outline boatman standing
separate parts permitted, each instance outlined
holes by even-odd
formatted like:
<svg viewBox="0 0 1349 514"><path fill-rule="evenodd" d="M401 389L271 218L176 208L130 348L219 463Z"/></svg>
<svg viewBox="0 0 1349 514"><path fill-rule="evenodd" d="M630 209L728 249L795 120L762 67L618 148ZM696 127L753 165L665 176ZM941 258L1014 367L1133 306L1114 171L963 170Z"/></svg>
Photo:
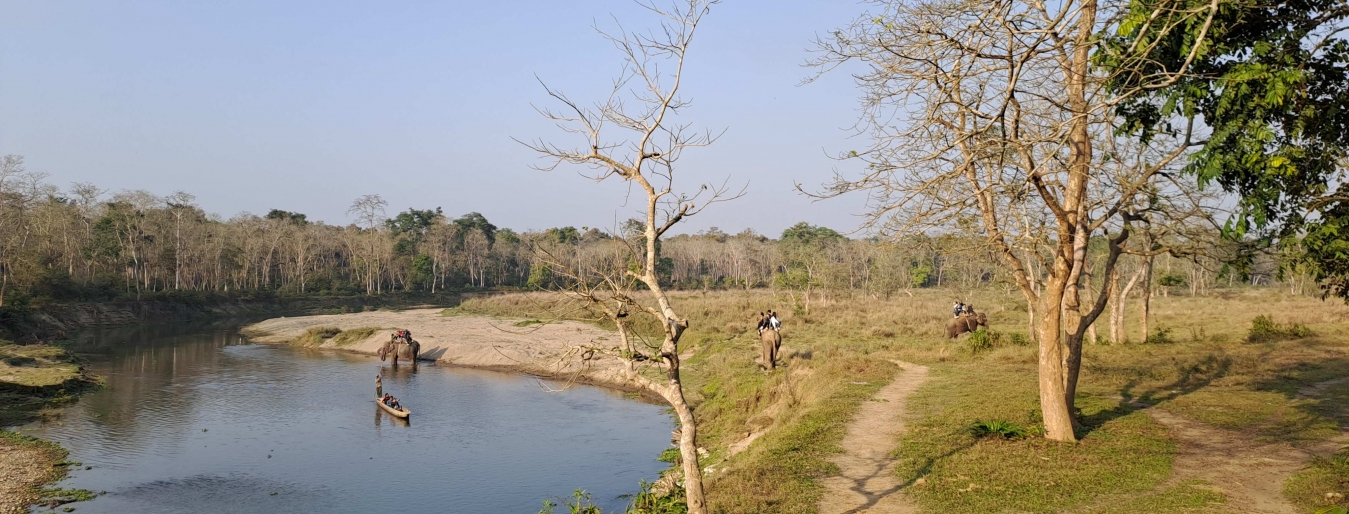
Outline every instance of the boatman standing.
<svg viewBox="0 0 1349 514"><path fill-rule="evenodd" d="M375 380L376 386L376 398L383 398L382 387L382 374L377 374L376 381Z"/></svg>

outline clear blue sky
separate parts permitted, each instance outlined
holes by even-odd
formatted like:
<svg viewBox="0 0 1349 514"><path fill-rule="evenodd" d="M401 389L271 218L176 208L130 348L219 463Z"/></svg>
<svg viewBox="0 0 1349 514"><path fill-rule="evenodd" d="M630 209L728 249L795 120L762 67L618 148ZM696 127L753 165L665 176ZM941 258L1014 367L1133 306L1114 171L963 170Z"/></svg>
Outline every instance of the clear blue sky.
<svg viewBox="0 0 1349 514"><path fill-rule="evenodd" d="M594 23L611 27L613 14L630 27L649 27L654 20L629 0L470 2L226 1L4 1L0 1L0 154L23 154L29 170L49 173L52 183L93 182L111 190L146 189L163 196L179 189L196 195L201 207L224 216L282 208L336 224L347 224L346 208L357 195L380 194L390 202L390 211L441 206L450 216L478 210L499 226L530 230L564 225L609 227L634 213L620 182L596 185L569 169L545 173L528 169L537 157L510 138L573 141L536 115L530 103L547 104L535 75L578 100L598 99L621 64L617 53L591 29ZM732 1L713 7L691 51L685 90L695 103L685 119L727 133L714 147L688 152L681 169L685 185L730 176L733 183L749 183L749 196L691 219L684 233L717 226L731 233L749 227L772 236L799 220L850 231L857 226L862 198L813 202L793 191L793 180L816 186L842 165L826 156L866 144L845 130L855 121L857 94L848 75L839 73L800 87L812 39L862 14L863 5L836 0Z"/></svg>

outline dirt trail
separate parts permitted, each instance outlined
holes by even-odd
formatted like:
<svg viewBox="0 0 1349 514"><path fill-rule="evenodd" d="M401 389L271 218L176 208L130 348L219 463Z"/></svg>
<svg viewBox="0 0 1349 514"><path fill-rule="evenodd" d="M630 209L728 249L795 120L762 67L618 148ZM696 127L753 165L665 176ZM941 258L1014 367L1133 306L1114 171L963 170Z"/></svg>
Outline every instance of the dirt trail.
<svg viewBox="0 0 1349 514"><path fill-rule="evenodd" d="M872 400L863 404L849 425L842 443L845 452L832 460L840 469L840 474L820 481L826 490L819 507L822 514L847 514L860 513L883 514L904 514L917 512L916 506L903 494L904 484L894 476L894 460L889 456L905 426L907 398L926 380L929 368L909 363L897 362L903 370L896 379L879 390Z"/></svg>
<svg viewBox="0 0 1349 514"><path fill-rule="evenodd" d="M1242 512L1256 514L1293 514L1301 512L1283 498L1282 491L1287 479L1307 466L1314 457L1330 455L1349 442L1349 432L1300 448L1286 443L1260 441L1248 434L1216 427L1156 408L1149 407L1144 410L1156 421L1170 428L1178 447L1169 484L1191 479L1203 480L1227 496L1228 505L1240 506ZM1314 385L1302 391L1303 396L1312 396L1341 381L1341 379Z"/></svg>

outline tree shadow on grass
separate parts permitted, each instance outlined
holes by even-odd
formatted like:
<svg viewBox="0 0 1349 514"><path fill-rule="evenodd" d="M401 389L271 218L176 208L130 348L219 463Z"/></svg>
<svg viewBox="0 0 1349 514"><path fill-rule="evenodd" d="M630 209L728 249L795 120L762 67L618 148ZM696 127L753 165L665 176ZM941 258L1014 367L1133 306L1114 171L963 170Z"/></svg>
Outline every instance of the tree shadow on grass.
<svg viewBox="0 0 1349 514"><path fill-rule="evenodd" d="M1119 391L1119 404L1113 408L1100 411L1089 415L1080 415L1076 417L1080 425L1074 429L1079 439L1086 437L1112 420L1128 415L1140 409L1149 407L1193 393L1211 385L1215 381L1228 375L1232 372L1233 358L1225 354L1209 353L1191 361L1175 363L1179 375L1177 379L1167 384L1139 391L1142 379L1137 377L1129 380Z"/></svg>

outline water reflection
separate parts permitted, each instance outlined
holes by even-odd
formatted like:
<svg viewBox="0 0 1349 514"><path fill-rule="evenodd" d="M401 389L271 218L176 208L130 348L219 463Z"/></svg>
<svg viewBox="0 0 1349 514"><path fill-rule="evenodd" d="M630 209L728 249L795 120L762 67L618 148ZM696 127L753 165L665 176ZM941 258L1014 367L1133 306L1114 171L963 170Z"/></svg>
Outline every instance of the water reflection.
<svg viewBox="0 0 1349 514"><path fill-rule="evenodd" d="M534 512L544 497L565 496L574 488L588 488L606 508L619 508L641 479L653 480L663 465L653 459L667 444L670 422L657 406L626 401L613 392L579 387L560 394L543 392L529 378L430 365L393 367L372 357L246 344L231 326L162 326L89 334L76 342L77 351L103 355L89 367L106 378L106 389L83 398L58 421L24 427L27 432L59 442L93 470L78 470L63 486L109 491L109 495L79 507L79 512L363 512L397 505L408 511ZM372 404L374 373L383 373L383 387L415 412L416 424L394 417ZM375 409L373 429L367 415Z"/></svg>

